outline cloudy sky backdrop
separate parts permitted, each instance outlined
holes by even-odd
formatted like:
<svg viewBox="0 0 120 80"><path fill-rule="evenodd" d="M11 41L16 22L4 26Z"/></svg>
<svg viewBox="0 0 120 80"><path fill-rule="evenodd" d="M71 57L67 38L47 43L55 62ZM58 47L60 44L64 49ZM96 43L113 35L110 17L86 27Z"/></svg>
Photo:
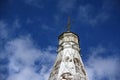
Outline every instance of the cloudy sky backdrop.
<svg viewBox="0 0 120 80"><path fill-rule="evenodd" d="M71 26L71 30L79 35L80 39L81 53L83 61L89 77L89 80L120 80L120 67L119 69L120 63L120 8L120 1L118 0L0 0L0 80L48 80L49 75L57 54L56 49L57 51L58 41L58 37L62 32L66 31L67 19L68 15L69 17L70 15L72 23Z"/></svg>

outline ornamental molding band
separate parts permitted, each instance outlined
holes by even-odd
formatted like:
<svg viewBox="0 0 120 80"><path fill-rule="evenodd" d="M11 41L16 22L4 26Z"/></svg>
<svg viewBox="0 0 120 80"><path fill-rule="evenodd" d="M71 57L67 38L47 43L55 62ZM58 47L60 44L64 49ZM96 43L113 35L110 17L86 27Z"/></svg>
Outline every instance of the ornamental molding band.
<svg viewBox="0 0 120 80"><path fill-rule="evenodd" d="M58 53L57 57L54 64L48 80L88 80L87 74L85 70L84 65L81 58L80 53L79 39L78 35L77 35L69 30L70 31L64 32L58 37L59 40Z"/></svg>

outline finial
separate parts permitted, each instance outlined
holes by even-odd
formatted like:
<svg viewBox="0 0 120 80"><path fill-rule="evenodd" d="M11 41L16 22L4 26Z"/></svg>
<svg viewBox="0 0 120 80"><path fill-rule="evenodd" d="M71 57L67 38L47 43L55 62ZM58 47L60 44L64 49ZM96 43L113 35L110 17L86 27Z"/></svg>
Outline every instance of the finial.
<svg viewBox="0 0 120 80"><path fill-rule="evenodd" d="M70 16L68 16L68 20L67 31L70 32L70 24L71 26L70 20Z"/></svg>

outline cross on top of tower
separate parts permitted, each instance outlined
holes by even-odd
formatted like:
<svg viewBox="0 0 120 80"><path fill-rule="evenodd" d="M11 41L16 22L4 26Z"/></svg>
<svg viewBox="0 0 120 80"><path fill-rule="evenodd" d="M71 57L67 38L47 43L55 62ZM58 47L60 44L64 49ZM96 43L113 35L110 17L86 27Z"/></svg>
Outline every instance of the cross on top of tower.
<svg viewBox="0 0 120 80"><path fill-rule="evenodd" d="M70 27L71 23L70 20L70 16L68 16L68 22L67 27L67 31L70 32Z"/></svg>

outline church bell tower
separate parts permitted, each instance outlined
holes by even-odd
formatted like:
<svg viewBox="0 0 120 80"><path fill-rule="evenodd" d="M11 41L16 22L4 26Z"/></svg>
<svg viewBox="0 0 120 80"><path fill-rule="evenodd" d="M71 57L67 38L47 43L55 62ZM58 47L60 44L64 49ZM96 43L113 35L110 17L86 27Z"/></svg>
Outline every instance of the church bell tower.
<svg viewBox="0 0 120 80"><path fill-rule="evenodd" d="M67 31L62 33L58 38L59 39L58 54L52 70L51 72L48 80L88 80L87 75L85 70L84 65L81 58L80 53L79 36L74 33L70 31L70 20L68 20L68 27Z"/></svg>

